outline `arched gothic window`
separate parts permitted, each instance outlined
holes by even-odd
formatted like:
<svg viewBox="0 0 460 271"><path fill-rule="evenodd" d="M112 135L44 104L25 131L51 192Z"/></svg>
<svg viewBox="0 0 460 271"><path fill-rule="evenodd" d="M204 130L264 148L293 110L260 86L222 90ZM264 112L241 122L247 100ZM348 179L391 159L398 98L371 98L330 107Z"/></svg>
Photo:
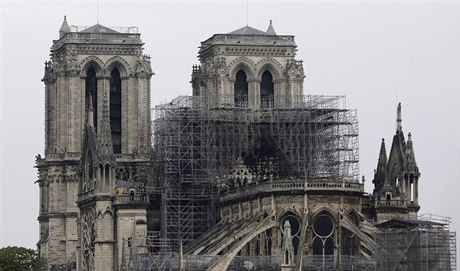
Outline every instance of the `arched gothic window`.
<svg viewBox="0 0 460 271"><path fill-rule="evenodd" d="M247 77L246 73L242 70L239 70L236 75L235 79L234 88L234 102L236 107L247 107L248 103L248 86Z"/></svg>
<svg viewBox="0 0 460 271"><path fill-rule="evenodd" d="M273 108L274 104L274 88L273 77L271 73L267 70L262 74L262 76L260 86L260 90L261 108Z"/></svg>
<svg viewBox="0 0 460 271"><path fill-rule="evenodd" d="M332 218L327 212L322 212L314 218L313 223L313 255L317 255L321 256L332 255L334 254L334 223Z"/></svg>
<svg viewBox="0 0 460 271"><path fill-rule="evenodd" d="M117 69L113 69L111 73L110 86L110 118L111 132L113 148L114 153L117 154L121 153L121 82L120 73Z"/></svg>
<svg viewBox="0 0 460 271"><path fill-rule="evenodd" d="M96 73L93 67L87 70L86 78L85 97L86 108L89 109L90 103L90 99L91 99L93 111L93 124L96 130L97 126L97 82Z"/></svg>

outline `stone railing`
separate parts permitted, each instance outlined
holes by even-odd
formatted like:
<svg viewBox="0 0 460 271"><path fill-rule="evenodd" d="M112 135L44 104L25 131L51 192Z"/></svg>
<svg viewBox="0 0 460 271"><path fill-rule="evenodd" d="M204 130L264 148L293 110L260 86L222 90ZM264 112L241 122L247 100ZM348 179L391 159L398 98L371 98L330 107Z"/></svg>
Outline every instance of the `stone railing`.
<svg viewBox="0 0 460 271"><path fill-rule="evenodd" d="M294 44L294 36L290 35L249 35L229 34L216 34L207 40L201 43L205 45L212 43L216 41L248 41L246 40L253 41L281 41L285 42L289 44Z"/></svg>
<svg viewBox="0 0 460 271"><path fill-rule="evenodd" d="M249 184L245 186L231 189L221 189L220 199L223 201L233 200L238 198L261 193L270 193L291 192L296 191L300 192L317 191L332 191L355 192L364 192L364 185L355 181L345 181L323 180L289 180L285 181L273 181L254 184Z"/></svg>
<svg viewBox="0 0 460 271"><path fill-rule="evenodd" d="M130 204L149 203L149 197L144 195L117 195L119 196L115 196L114 204Z"/></svg>
<svg viewBox="0 0 460 271"><path fill-rule="evenodd" d="M375 207L386 207L384 206L393 207L406 207L406 205L407 205L405 200L390 200L380 199L382 200L377 200L375 203Z"/></svg>
<svg viewBox="0 0 460 271"><path fill-rule="evenodd" d="M124 39L129 38L136 39L140 40L140 34L126 33L89 33L75 32L71 32L73 33L68 33L70 39L109 39L107 38L113 39L120 38Z"/></svg>
<svg viewBox="0 0 460 271"><path fill-rule="evenodd" d="M57 153L47 154L46 157L46 161L65 160L79 160L81 155L80 152L63 152L61 153Z"/></svg>

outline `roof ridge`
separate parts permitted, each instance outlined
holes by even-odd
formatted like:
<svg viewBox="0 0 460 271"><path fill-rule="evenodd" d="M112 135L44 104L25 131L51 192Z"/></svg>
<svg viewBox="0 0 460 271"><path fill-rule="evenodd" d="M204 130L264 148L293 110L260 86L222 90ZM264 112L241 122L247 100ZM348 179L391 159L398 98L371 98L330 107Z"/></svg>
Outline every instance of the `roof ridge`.
<svg viewBox="0 0 460 271"><path fill-rule="evenodd" d="M228 33L228 34L237 35L269 35L267 32L257 29L248 25L247 25L243 27Z"/></svg>
<svg viewBox="0 0 460 271"><path fill-rule="evenodd" d="M79 32L84 33L119 33L121 33L111 28L105 26L98 23L94 25Z"/></svg>

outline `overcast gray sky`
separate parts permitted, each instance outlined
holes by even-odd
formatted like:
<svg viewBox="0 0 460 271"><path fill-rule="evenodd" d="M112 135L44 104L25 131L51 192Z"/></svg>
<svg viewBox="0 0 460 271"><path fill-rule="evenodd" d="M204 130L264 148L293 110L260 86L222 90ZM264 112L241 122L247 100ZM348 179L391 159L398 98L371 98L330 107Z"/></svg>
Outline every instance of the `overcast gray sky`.
<svg viewBox="0 0 460 271"><path fill-rule="evenodd" d="M192 65L198 63L197 56L199 43L216 33L226 33L245 26L248 17L249 25L265 31L271 18L277 34L294 34L298 47L297 58L304 60L306 94L347 95L347 107L358 109L360 133L360 162L361 174L366 176L366 191L372 192L373 171L376 166L381 139L385 138L389 149L396 127L396 101L402 102L402 124L404 133L412 132L416 157L421 174L419 193L421 208L420 213L430 213L453 217L452 230L458 228L459 220L459 1L249 1L247 17L246 1L99 1L99 22L107 26L138 26L145 45L145 53L151 55L155 74L152 79L152 105L164 102L182 94L191 94L190 79ZM1 116L1 143L0 246L16 245L34 248L38 238L38 196L37 173L34 167L35 155L44 153L44 86L41 81L52 40L58 38L58 32L65 14L70 25L94 25L97 21L97 1L1 1Z"/></svg>

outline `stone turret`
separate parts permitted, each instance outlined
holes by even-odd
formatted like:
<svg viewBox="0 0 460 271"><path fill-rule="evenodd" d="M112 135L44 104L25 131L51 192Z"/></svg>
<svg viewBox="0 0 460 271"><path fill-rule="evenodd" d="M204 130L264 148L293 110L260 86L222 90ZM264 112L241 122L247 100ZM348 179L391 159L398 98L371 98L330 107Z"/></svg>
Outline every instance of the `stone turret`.
<svg viewBox="0 0 460 271"><path fill-rule="evenodd" d="M67 22L66 17L67 16L64 16L64 20L59 31L60 37L61 38L66 34L70 32L70 28Z"/></svg>
<svg viewBox="0 0 460 271"><path fill-rule="evenodd" d="M267 34L272 35L276 35L276 33L272 24L272 20L270 20L270 23L268 28L266 32Z"/></svg>
<svg viewBox="0 0 460 271"><path fill-rule="evenodd" d="M417 219L417 213L420 208L418 204L418 179L420 175L418 169L415 159L411 132L408 135L407 143L402 129L402 120L401 103L399 103L397 108L396 127L396 132L393 138L390 154L387 161L384 141L382 140L378 163L373 182L374 188L373 196L375 200L375 208L378 222L385 220L397 218L404 219Z"/></svg>

